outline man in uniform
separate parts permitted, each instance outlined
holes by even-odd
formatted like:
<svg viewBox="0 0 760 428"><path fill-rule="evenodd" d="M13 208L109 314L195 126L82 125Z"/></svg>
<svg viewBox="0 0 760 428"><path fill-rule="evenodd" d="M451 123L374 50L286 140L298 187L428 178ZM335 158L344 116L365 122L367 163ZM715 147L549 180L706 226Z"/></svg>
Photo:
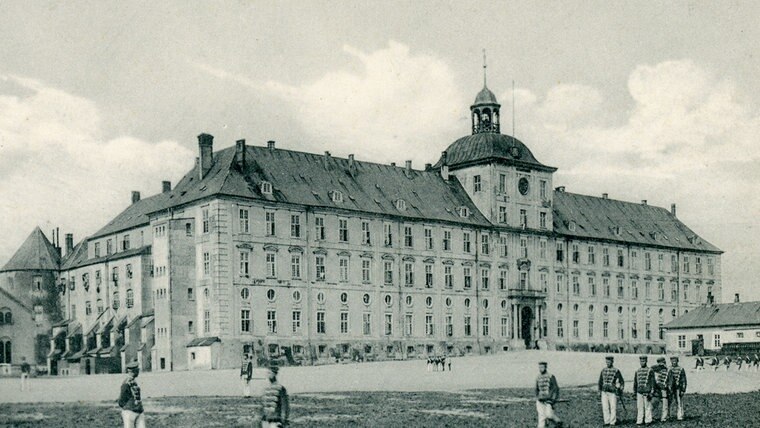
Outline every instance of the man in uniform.
<svg viewBox="0 0 760 428"><path fill-rule="evenodd" d="M760 370L760 355L759 357L757 353L755 353L752 358L753 366L754 367L756 368L756 372L759 368Z"/></svg>
<svg viewBox="0 0 760 428"><path fill-rule="evenodd" d="M145 428L145 421L143 405L142 405L140 388L137 384L135 379L139 374L139 369L137 361L132 361L126 367L128 377L121 386L120 395L118 400L118 404L122 409L122 416L124 428Z"/></svg>
<svg viewBox="0 0 760 428"><path fill-rule="evenodd" d="M31 371L31 367L27 362L25 357L22 357L22 362L20 367L21 369L21 391L30 390L29 382L29 378Z"/></svg>
<svg viewBox="0 0 760 428"><path fill-rule="evenodd" d="M555 377L547 372L547 362L539 362L539 369L540 372L536 380L536 386L535 388L537 400L536 405L538 417L538 428L544 428L546 425L546 420L552 420L558 428L563 425L562 421L558 418L554 412L553 405L559 398L559 388Z"/></svg>
<svg viewBox="0 0 760 428"><path fill-rule="evenodd" d="M249 398L251 395L250 383L252 378L253 371L253 367L252 356L247 353L244 356L243 362L241 366L241 371L240 375L243 383L243 397Z"/></svg>
<svg viewBox="0 0 760 428"><path fill-rule="evenodd" d="M640 368L636 371L634 379L634 390L636 394L637 402L637 425L647 424L651 424L652 420L652 403L651 399L653 395L655 382L654 373L647 365L647 356L640 356Z"/></svg>
<svg viewBox="0 0 760 428"><path fill-rule="evenodd" d="M684 419L684 412L683 397L686 391L687 381L685 371L682 367L679 366L679 360L677 356L671 356L671 367L668 373L668 380L670 395L676 406L677 410L677 418L679 421Z"/></svg>
<svg viewBox="0 0 760 428"><path fill-rule="evenodd" d="M663 422L667 421L669 410L669 400L668 375L669 371L664 357L660 357L656 360L658 364L652 367L652 369L655 375L655 396L661 404L661 421Z"/></svg>
<svg viewBox="0 0 760 428"><path fill-rule="evenodd" d="M619 370L613 366L614 360L613 356L606 356L606 367L601 370L598 385L599 390L601 393L601 400L603 412L604 425L614 426L617 422L616 412L617 396L622 393L624 386L624 380Z"/></svg>
<svg viewBox="0 0 760 428"><path fill-rule="evenodd" d="M287 392L285 388L277 382L278 366L272 362L269 368L269 373L268 378L270 383L265 389L262 395L261 424L261 428L281 428L287 426L289 422L289 400Z"/></svg>

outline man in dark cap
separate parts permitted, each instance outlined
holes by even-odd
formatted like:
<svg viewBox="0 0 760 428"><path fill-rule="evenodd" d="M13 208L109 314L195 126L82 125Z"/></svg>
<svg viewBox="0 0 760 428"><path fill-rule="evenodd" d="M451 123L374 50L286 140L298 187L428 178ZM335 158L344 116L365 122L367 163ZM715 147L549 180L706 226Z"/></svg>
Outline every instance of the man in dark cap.
<svg viewBox="0 0 760 428"><path fill-rule="evenodd" d="M640 356L640 368L636 371L634 379L634 389L637 399L637 425L648 424L652 424L652 397L654 393L655 383L654 373L647 365L647 356Z"/></svg>
<svg viewBox="0 0 760 428"><path fill-rule="evenodd" d="M122 410L122 417L125 428L145 428L145 421L143 405L142 405L140 388L137 384L135 380L139 374L139 367L137 361L133 361L126 365L127 377L122 384L118 401L118 405Z"/></svg>
<svg viewBox="0 0 760 428"><path fill-rule="evenodd" d="M559 398L559 388L555 376L547 373L547 362L539 362L539 374L536 380L536 394L537 400L536 405L538 416L538 428L544 428L546 425L546 420L550 420L554 422L556 427L560 427L563 425L562 421L558 418L554 412L553 405Z"/></svg>
<svg viewBox="0 0 760 428"><path fill-rule="evenodd" d="M253 365L252 356L245 352L241 366L241 370L240 374L243 385L243 396L250 399L251 393L251 389L250 385L252 377L253 371Z"/></svg>
<svg viewBox="0 0 760 428"><path fill-rule="evenodd" d="M655 376L655 396L661 405L661 422L667 421L669 410L668 368L666 362L666 358L660 356L657 360L658 364L651 368L653 369Z"/></svg>
<svg viewBox="0 0 760 428"><path fill-rule="evenodd" d="M269 368L269 373L268 378L270 383L265 389L262 395L261 428L279 428L287 426L289 422L289 400L287 392L285 388L277 382L277 376L279 368L276 364L272 363Z"/></svg>
<svg viewBox="0 0 760 428"><path fill-rule="evenodd" d="M599 379L598 386L601 396L601 400L603 412L604 425L614 426L617 422L617 396L622 393L624 386L624 380L619 370L613 366L614 360L613 356L606 356L606 367L602 369Z"/></svg>
<svg viewBox="0 0 760 428"><path fill-rule="evenodd" d="M671 367L668 374L668 380L670 395L676 406L677 410L677 418L679 421L684 419L684 412L683 397L685 394L687 385L687 381L685 371L682 367L679 366L679 360L677 356L671 356Z"/></svg>

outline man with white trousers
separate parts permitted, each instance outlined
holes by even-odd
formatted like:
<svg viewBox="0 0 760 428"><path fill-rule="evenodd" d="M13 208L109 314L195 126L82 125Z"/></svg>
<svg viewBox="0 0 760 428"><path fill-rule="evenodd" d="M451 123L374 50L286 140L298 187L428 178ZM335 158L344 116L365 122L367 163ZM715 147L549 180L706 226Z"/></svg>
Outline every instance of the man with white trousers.
<svg viewBox="0 0 760 428"><path fill-rule="evenodd" d="M604 426L614 426L617 422L617 396L624 390L624 380L620 371L613 366L614 360L613 356L606 356L606 367L601 371L598 383L598 387L601 394L601 399L604 422Z"/></svg>

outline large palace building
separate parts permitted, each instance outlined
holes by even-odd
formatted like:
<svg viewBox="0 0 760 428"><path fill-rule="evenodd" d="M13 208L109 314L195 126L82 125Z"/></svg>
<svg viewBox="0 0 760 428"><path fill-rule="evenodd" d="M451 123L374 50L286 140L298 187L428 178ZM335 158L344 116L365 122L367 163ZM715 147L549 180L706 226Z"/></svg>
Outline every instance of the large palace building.
<svg viewBox="0 0 760 428"><path fill-rule="evenodd" d="M408 160L403 167L335 157L280 149L271 141L261 148L239 140L234 147L214 152L212 135L198 135L199 156L196 164L173 189L167 181L161 194L142 199L136 191L128 208L65 255L60 269L61 303L66 321L53 326L49 365L54 373L112 373L134 358L147 370L187 370L238 366L243 351L309 364L341 358L360 359L410 358L430 354L490 353L529 347L659 353L664 347L661 327L686 311L721 297L720 252L677 219L674 206L670 209L566 192L564 187L553 188L554 168L540 163L524 143L500 132L500 104L485 86L471 107L472 133L452 143L435 163L416 170Z"/></svg>

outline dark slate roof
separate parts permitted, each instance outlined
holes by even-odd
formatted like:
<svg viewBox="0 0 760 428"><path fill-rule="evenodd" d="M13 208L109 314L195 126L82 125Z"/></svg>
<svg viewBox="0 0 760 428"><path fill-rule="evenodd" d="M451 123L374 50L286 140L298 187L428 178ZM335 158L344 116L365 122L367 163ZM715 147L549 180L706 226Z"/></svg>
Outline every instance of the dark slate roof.
<svg viewBox="0 0 760 428"><path fill-rule="evenodd" d="M0 288L0 297L4 297L12 301L28 312L32 314L32 309L19 299L14 296L14 295L2 288Z"/></svg>
<svg viewBox="0 0 760 428"><path fill-rule="evenodd" d="M87 238L76 245L73 249L71 253L66 255L62 263L62 270L67 270L80 265L85 262L86 262L88 253L88 243Z"/></svg>
<svg viewBox="0 0 760 428"><path fill-rule="evenodd" d="M723 304L700 306L677 318L664 326L667 329L690 328L719 327L760 325L760 302L746 302L744 303L737 303Z"/></svg>
<svg viewBox="0 0 760 428"><path fill-rule="evenodd" d="M538 161L524 143L511 136L498 133L479 133L463 137L453 142L446 150L446 164L451 169L457 169L471 165L495 161L526 168L554 172L557 168L546 166ZM443 163L440 158L434 167L439 169Z"/></svg>
<svg viewBox="0 0 760 428"><path fill-rule="evenodd" d="M212 167L201 181L195 167L189 171L171 191L140 200L130 206L90 238L100 237L149 223L148 214L213 196L232 196L316 207L323 207L403 217L411 219L435 220L486 226L490 223L477 209L457 180L444 181L438 172L414 170L407 173L406 168L354 160L351 168L348 159L287 150L248 146L246 153L246 167L242 172L235 162L235 147L215 152ZM260 188L261 181L269 181L273 187L272 195L262 194ZM342 203L332 202L329 192L340 190L345 197ZM468 207L470 214L467 218L460 217L456 209L461 206ZM407 207L404 211L396 210L396 199L404 199Z"/></svg>
<svg viewBox="0 0 760 428"><path fill-rule="evenodd" d="M134 248L124 251L117 252L110 255L87 259L87 244L82 244L80 251L74 251L71 258L67 258L63 265L63 270L67 270L104 262L118 260L136 255L145 254L151 254L151 245Z"/></svg>
<svg viewBox="0 0 760 428"><path fill-rule="evenodd" d="M209 346L217 342L221 342L220 337L203 337L194 339L187 344L186 347L198 347Z"/></svg>
<svg viewBox="0 0 760 428"><path fill-rule="evenodd" d="M490 104L499 104L494 93L485 86L483 88L477 95L473 105Z"/></svg>
<svg viewBox="0 0 760 428"><path fill-rule="evenodd" d="M5 265L0 272L7 271L38 270L58 270L60 263L60 257L57 250L46 237L39 227L36 227L12 257Z"/></svg>
<svg viewBox="0 0 760 428"><path fill-rule="evenodd" d="M597 239L696 251L721 253L722 251L700 237L664 208L654 206L570 193L563 191L555 191L553 200L554 230L558 234L572 237ZM575 230L570 230L571 222L575 222ZM620 235L616 234L616 227L620 228Z"/></svg>

